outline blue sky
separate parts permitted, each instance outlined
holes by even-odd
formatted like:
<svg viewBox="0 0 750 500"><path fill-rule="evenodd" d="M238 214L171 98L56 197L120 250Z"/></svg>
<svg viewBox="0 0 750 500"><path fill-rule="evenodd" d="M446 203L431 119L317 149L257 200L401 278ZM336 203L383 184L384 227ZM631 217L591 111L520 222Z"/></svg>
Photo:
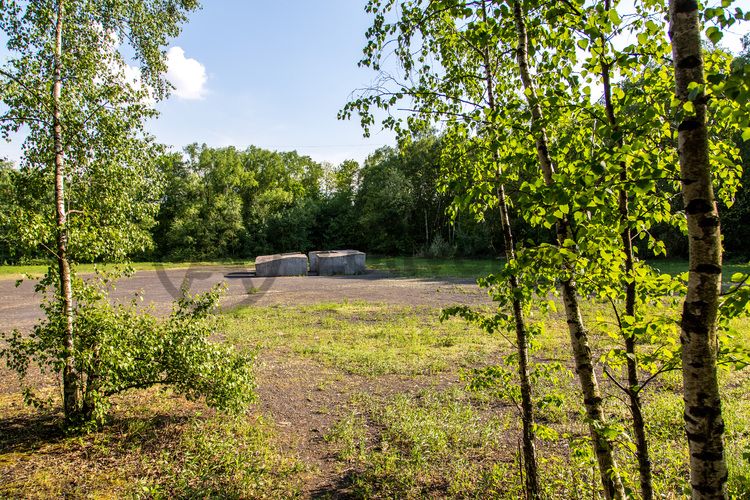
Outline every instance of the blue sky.
<svg viewBox="0 0 750 500"><path fill-rule="evenodd" d="M357 66L371 19L364 11L365 0L301 0L273 1L243 0L204 0L202 9L192 14L181 35L170 43L168 77L177 87L172 97L157 105L162 115L146 125L159 141L179 149L192 142L205 143L211 146L234 146L242 148L252 145L275 150L296 150L317 160L336 164L350 158L361 162L378 147L395 142L392 133L374 130L372 138L364 139L358 120L340 121L335 117L354 89L366 86L375 76L372 71ZM19 159L21 137L16 137L12 145L0 140L0 155L15 160ZM749 29L745 22L735 33L726 35L722 44L735 51L740 50L739 35ZM750 0L739 0L736 5L750 10Z"/></svg>
<svg viewBox="0 0 750 500"><path fill-rule="evenodd" d="M336 115L353 90L369 82L374 74L357 66L370 20L364 11L364 1L349 0L289 1L207 0L200 11L194 13L182 33L171 45L183 48L185 58L198 60L205 68L207 78L203 99L191 100L175 96L158 105L162 116L148 126L161 142L181 146L194 141L215 146L235 145L243 148L251 144L270 149L296 150L317 160L338 163L350 157L361 161L378 146L393 143L393 136L388 133L374 134L371 139L363 139L358 121L338 121Z"/></svg>

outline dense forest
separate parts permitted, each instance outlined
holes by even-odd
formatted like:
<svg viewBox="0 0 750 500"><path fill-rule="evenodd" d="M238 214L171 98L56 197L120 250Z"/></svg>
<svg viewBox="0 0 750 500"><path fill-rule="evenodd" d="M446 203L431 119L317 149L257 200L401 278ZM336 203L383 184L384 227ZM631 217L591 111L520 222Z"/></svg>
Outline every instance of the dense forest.
<svg viewBox="0 0 750 500"><path fill-rule="evenodd" d="M242 151L232 147L214 148L192 144L181 153L160 154L152 167L145 169L140 190L151 209L135 217L146 237L129 259L175 261L231 259L251 259L260 254L351 247L376 254L436 257L482 257L502 254L502 237L498 210L478 215L455 209L454 199L463 195L460 187L448 181L455 166L450 151L438 134L427 134L405 142L401 147L384 147L372 153L362 165L350 160L336 166L318 162L294 152L275 152L251 146ZM44 256L44 249L34 244L25 246L9 216L40 201L30 192L31 172L15 169L8 162L0 165L0 189L5 219L0 228L0 262L13 263L31 262ZM742 188L731 206L721 205L726 258L740 261L750 256L746 242L750 240L750 195ZM666 223L653 229L654 236L665 242L668 257L687 258L687 245L683 233ZM548 241L553 235L514 217L514 230L520 240ZM750 145L739 140L744 166L750 165ZM743 167L743 185L747 185L750 169ZM648 248L643 244L643 255L649 256ZM679 211L677 197L673 209Z"/></svg>
<svg viewBox="0 0 750 500"><path fill-rule="evenodd" d="M184 152L161 155L142 180L142 193L150 204L149 217L139 217L140 228L151 236L143 248L128 257L136 259L185 260L246 259L267 253L350 247L385 255L466 256L494 255L499 235L496 220L476 221L470 213L459 213L452 217L446 212L453 196L442 183L441 159L442 145L439 136L429 135L400 148L383 147L372 154L361 167L356 161L346 161L337 166L319 163L293 152L275 152L251 146L244 150L191 145ZM35 201L29 197L23 186L34 173L2 167L2 187L8 215ZM1 259L6 262L24 262L40 257L44 251L35 245L24 246L13 234L17 234L12 223L6 220L3 229Z"/></svg>

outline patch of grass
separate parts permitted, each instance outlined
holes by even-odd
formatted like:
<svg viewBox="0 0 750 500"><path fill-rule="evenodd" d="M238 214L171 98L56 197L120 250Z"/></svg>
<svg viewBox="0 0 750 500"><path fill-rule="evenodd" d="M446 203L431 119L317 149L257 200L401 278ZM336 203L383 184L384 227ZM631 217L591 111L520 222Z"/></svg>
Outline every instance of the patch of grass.
<svg viewBox="0 0 750 500"><path fill-rule="evenodd" d="M225 313L226 339L242 348L264 350L275 360L303 363L307 368L333 374L314 386L330 403L320 407L315 393L307 410L330 415L323 437L337 460L337 470L348 493L361 498L520 498L522 481L518 461L520 420L512 397L502 397L497 391L467 392L458 375L498 361L514 348L498 336L489 336L458 318L440 323L438 308L401 306L362 302L344 302L302 306L248 307ZM59 415L41 415L20 405L20 394L0 397L0 497L170 497L285 498L299 496L304 483L316 472L304 470L293 452L283 452L277 444L278 431L270 417L234 420L215 415L203 405L155 389L130 393L114 401L113 418L105 429L84 437L64 436L55 425ZM540 482L547 498L596 498L602 496L576 378L564 371L538 379L534 392L538 423L555 431L548 440L537 439ZM688 486L688 454L684 431L680 372L662 374L642 394L658 497L679 498ZM750 498L750 370L720 370L726 429L726 454L730 472L728 488L733 498ZM638 488L637 465L632 451L631 420L621 392L599 371L606 416L621 429L615 448L624 483L635 492ZM568 371L573 368L564 314L560 310L532 318L545 326L535 341L532 370L559 361ZM604 305L589 301L584 304L595 359L619 342L606 335L607 324L596 319L608 314ZM750 346L750 318L732 321L730 345ZM354 387L353 380L365 387L384 387L380 397L362 393L349 402L349 395L335 399L339 390ZM417 392L429 375L441 371L440 386ZM302 378L321 374L289 370L289 389ZM544 406L542 398L553 393L560 397L560 406ZM613 368L614 375L623 378L622 369ZM366 375L368 379L355 379L349 374Z"/></svg>
<svg viewBox="0 0 750 500"><path fill-rule="evenodd" d="M367 268L388 272L401 277L435 278L440 277L475 278L498 272L502 268L504 260L496 259L446 259L415 257L375 257L367 256Z"/></svg>
<svg viewBox="0 0 750 500"><path fill-rule="evenodd" d="M61 429L60 413L42 414L20 410L20 395L1 402L10 406L0 417L0 498L296 498L299 494L303 467L294 455L282 453L276 443L276 431L272 422L260 417L232 418L211 412L202 404L188 401L167 390L152 389L147 391L134 391L114 399L113 417L103 429L84 435L67 435Z"/></svg>
<svg viewBox="0 0 750 500"><path fill-rule="evenodd" d="M666 274L675 275L689 271L688 260L659 259L657 260L648 261L650 265L655 268ZM732 262L723 262L723 281L728 282L732 274L737 273L750 273L750 263Z"/></svg>
<svg viewBox="0 0 750 500"><path fill-rule="evenodd" d="M750 370L745 369L741 372L734 374L732 382L723 392L723 415L725 422L725 432L726 454L729 471L729 477L728 490L732 498L750 498L750 404Z"/></svg>
<svg viewBox="0 0 750 500"><path fill-rule="evenodd" d="M272 443L272 426L263 418L252 420L217 416L206 420L194 419L180 438L179 444L175 449L161 452L156 461L148 461L145 466L153 468L153 477L139 482L134 491L136 495L152 498L296 498L300 496L299 474L303 469L302 464L294 458L284 456Z"/></svg>
<svg viewBox="0 0 750 500"><path fill-rule="evenodd" d="M328 440L340 446L340 452L354 469L351 479L354 496L361 498L422 498L440 496L471 498L495 498L501 492L509 497L520 492L507 471L514 466L513 445L509 446L506 430L511 423L483 417L460 391L436 392L426 391L414 396L402 394L383 400L364 395L354 403L369 419L347 417L334 426L327 436ZM370 442L365 441L368 433L374 436Z"/></svg>
<svg viewBox="0 0 750 500"><path fill-rule="evenodd" d="M372 376L387 374L415 375L436 373L463 366L472 366L484 360L497 349L498 339L485 335L478 329L459 319L451 319L444 322L439 321L440 309L425 307L413 307L355 302L344 302L295 307L248 307L229 312L227 319L227 340L239 345L289 349L295 353L310 357L350 373Z"/></svg>
<svg viewBox="0 0 750 500"><path fill-rule="evenodd" d="M147 271L162 270L181 269L193 267L228 266L241 266L252 267L255 263L251 260L229 260L225 261L195 262L138 262L128 264L137 271ZM0 265L0 279L19 279L25 275L40 276L47 271L49 265L43 264L32 264L30 265ZM104 269L118 267L122 267L124 264L80 264L76 266L77 273L92 273L96 267L100 269Z"/></svg>
<svg viewBox="0 0 750 500"><path fill-rule="evenodd" d="M496 258L474 259L447 259L416 257L379 257L367 256L367 265L370 269L385 271L401 277L430 278L442 278L446 277L463 278L477 278L498 272L504 266L504 260ZM688 271L688 260L672 259L653 259L649 264L664 273L675 275ZM724 263L723 270L723 279L728 282L732 274L739 272L750 273L750 263L734 262L736 263Z"/></svg>

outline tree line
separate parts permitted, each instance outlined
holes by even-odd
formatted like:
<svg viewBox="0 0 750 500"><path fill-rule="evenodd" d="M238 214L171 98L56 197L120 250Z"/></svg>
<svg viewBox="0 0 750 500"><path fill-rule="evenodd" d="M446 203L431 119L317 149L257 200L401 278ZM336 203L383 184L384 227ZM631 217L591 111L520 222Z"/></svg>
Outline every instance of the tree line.
<svg viewBox="0 0 750 500"><path fill-rule="evenodd" d="M383 255L420 255L438 257L495 255L500 236L498 222L492 216L478 222L472 213L449 214L453 194L444 188L441 158L445 147L439 135L430 134L398 147L383 147L369 156L362 166L351 160L336 166L318 162L294 152L276 152L252 146L243 150L232 147L214 148L192 144L181 153L159 154L147 169L142 169L137 183L140 199L133 201L148 213L131 219L142 237L137 248L128 249L127 257L138 260L199 261L226 259L248 259L267 253L351 247ZM6 163L0 169L0 186L6 216L0 230L0 259L7 263L34 261L46 255L37 238L28 241L18 238L19 225L10 220L12 214L29 213L43 199L52 195L50 185L29 189L35 171L26 167L17 169Z"/></svg>
<svg viewBox="0 0 750 500"><path fill-rule="evenodd" d="M371 154L361 166L351 159L335 166L293 152L276 152L252 146L242 151L234 147L214 148L193 143L181 153L159 153L129 186L138 185L140 199L135 201L128 220L138 228L138 244L120 257L138 260L177 261L203 261L229 259L249 259L261 254L349 247L381 255L440 257L495 257L503 247L500 211L494 207L486 213L458 209L454 201L466 196L466 188L451 183L461 165L452 156L458 148L435 131L421 134L393 147L384 147ZM9 219L25 210L26 214L52 195L50 185L34 185L33 171L4 162L0 166L0 189L3 208L0 218L0 261L8 264L38 261L46 256L37 239L27 241L18 237L19 225ZM724 246L727 257L738 260L748 259L749 225L741 223L750 219L750 203L746 189L738 190L731 206L721 205L725 220ZM687 259L687 247L681 229L670 224L658 224L651 230L657 240L664 242L667 257ZM521 241L545 242L549 235L522 219L511 220L513 231ZM750 146L735 137L742 153L743 183L749 174ZM641 244L641 255L653 256L646 244ZM96 261L97 255L82 256L82 261ZM678 211L676 197L670 204Z"/></svg>

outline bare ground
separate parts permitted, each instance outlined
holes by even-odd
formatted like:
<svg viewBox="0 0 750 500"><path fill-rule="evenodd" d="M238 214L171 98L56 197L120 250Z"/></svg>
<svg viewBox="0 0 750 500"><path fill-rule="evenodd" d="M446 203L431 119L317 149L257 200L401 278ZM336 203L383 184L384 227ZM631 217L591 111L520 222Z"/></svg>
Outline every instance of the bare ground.
<svg viewBox="0 0 750 500"><path fill-rule="evenodd" d="M385 396L406 392L413 393L425 388L445 388L459 383L457 372L423 376L388 375L371 377L348 374L281 350L259 352L257 371L259 402L256 410L272 419L284 451L299 458L305 465L303 496L307 498L346 498L349 494L347 477L349 473L335 457L335 449L322 437L335 422L349 412L352 397L357 393ZM360 300L388 304L442 307L448 305L489 303L487 296L469 279L417 279L397 278L381 272L371 272L357 277L302 277L266 278L248 277L248 271L237 267L198 267L186 269L157 271L141 271L119 282L114 298L125 301L142 294L144 304L150 304L159 312L167 312L184 283L195 293L205 291L220 283L226 283L227 289L221 303L224 309L246 306L296 305ZM7 436L0 440L0 452L12 451L19 446L43 446L57 435L48 421L20 408L20 398L11 397L15 408L1 412L0 429ZM14 280L0 280L0 330L19 329L28 331L40 316L39 301L31 281L26 281L16 288ZM3 365L0 369L0 395L13 396L20 389L12 373ZM85 467L86 455L79 450L41 459L71 461ZM18 479L13 469L4 469L0 462L0 472L4 479ZM40 376L35 383L53 389L54 381ZM33 464L27 464L26 473L34 470ZM27 436L26 427L37 429ZM75 484L70 484L71 492L76 490ZM192 403L181 410L193 408Z"/></svg>
<svg viewBox="0 0 750 500"><path fill-rule="evenodd" d="M158 311L165 312L169 310L171 302L179 297L182 286L186 284L191 293L204 292L221 283L226 283L227 289L221 303L225 309L246 305L264 306L277 304L290 305L363 300L371 302L407 305L427 305L439 307L460 303L490 303L487 297L471 279L432 279L398 278L384 272L371 271L359 276L321 276L265 278L251 277L251 270L238 267L191 267L193 268L150 271L139 271L133 276L120 281L113 296L120 300L127 301L141 294L144 304L152 304ZM38 295L34 293L34 281L26 280L17 287L14 279L0 279L0 330L5 331L15 328L29 329L40 316Z"/></svg>

